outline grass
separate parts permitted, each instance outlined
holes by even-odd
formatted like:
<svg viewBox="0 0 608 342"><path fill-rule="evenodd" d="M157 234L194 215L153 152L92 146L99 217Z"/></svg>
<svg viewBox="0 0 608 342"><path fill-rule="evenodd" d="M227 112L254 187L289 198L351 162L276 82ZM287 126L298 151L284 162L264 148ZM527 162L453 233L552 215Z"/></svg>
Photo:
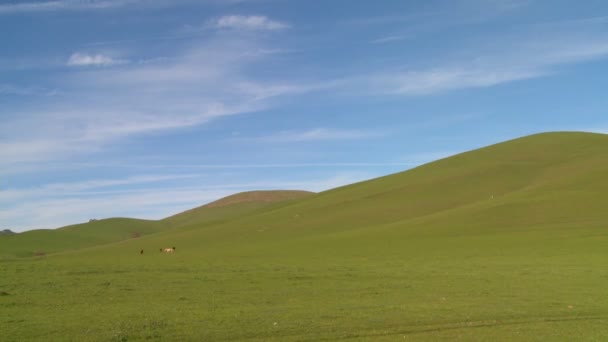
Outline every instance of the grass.
<svg viewBox="0 0 608 342"><path fill-rule="evenodd" d="M122 218L112 218L64 227L54 230L36 230L0 237L0 260L16 257L22 257L41 256L68 250L75 250L135 238L161 231L170 228L165 223L157 221Z"/></svg>
<svg viewBox="0 0 608 342"><path fill-rule="evenodd" d="M6 259L0 263L0 322L3 339L25 341L42 339L92 341L185 340L317 341L322 340L392 340L601 341L608 339L607 261L608 187L608 136L576 133L554 133L527 137L449 158L406 172L255 210L244 216L184 226L116 243L39 257ZM176 245L176 254L160 254L158 248Z"/></svg>
<svg viewBox="0 0 608 342"><path fill-rule="evenodd" d="M243 217L264 208L268 208L313 194L305 191L279 191L254 191L235 194L203 206L186 211L158 221L123 218L114 218L98 220L92 220L86 223L72 225L52 230L34 230L18 234L3 235L0 239L0 259L8 259L16 257L24 257L39 256L61 252L123 241L130 239L137 239L146 235L187 226L222 222L237 217Z"/></svg>
<svg viewBox="0 0 608 342"><path fill-rule="evenodd" d="M227 220L237 217L242 217L263 208L267 208L273 205L280 204L313 195L312 192L305 191L283 190L274 190L272 191L252 191L235 194L196 208L172 216L161 220L173 227L182 227L196 224L198 225Z"/></svg>

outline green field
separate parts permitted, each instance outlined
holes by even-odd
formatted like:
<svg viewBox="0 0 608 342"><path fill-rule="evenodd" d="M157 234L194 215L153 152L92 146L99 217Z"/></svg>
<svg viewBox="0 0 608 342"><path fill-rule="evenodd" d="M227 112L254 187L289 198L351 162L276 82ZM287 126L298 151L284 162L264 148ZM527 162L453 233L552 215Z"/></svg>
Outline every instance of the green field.
<svg viewBox="0 0 608 342"><path fill-rule="evenodd" d="M296 199L304 198L314 193L304 191L252 191L233 195L205 205L156 221L125 218L114 218L98 220L92 220L86 223L73 225L51 230L33 230L17 235L3 236L0 240L0 260L4 258L42 256L47 254L81 249L87 247L98 246L141 237L150 234L185 227L190 225L215 224L238 217L253 213L260 210L269 209Z"/></svg>
<svg viewBox="0 0 608 342"><path fill-rule="evenodd" d="M581 133L548 133L526 137L447 158L408 171L316 194L274 200L228 201L223 205L189 212L160 221L106 220L55 232L36 232L0 237L0 341L139 341L150 340L235 341L317 341L321 340L428 341L604 341L608 340L608 135ZM175 254L159 253L158 248L176 246ZM139 224L140 237L133 237L131 227ZM35 250L45 251L45 255L32 256Z"/></svg>

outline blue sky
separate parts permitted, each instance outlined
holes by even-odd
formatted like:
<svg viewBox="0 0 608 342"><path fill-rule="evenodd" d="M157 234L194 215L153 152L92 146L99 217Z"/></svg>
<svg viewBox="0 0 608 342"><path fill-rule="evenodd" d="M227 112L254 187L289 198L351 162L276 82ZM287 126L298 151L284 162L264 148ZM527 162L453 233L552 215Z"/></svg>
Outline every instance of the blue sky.
<svg viewBox="0 0 608 342"><path fill-rule="evenodd" d="M536 132L562 130L578 130L608 133L608 1L465 0L421 1L155 0L55 0L51 1L0 1L0 227L20 231L37 228L52 228L96 218L123 216L158 219L240 191L263 189L300 189L318 191L396 172L449 155Z"/></svg>

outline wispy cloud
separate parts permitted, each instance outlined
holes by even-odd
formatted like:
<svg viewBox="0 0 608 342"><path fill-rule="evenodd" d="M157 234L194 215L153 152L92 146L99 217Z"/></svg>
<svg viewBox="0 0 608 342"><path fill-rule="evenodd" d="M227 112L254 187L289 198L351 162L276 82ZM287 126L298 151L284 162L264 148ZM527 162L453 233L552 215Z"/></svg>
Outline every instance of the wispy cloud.
<svg viewBox="0 0 608 342"><path fill-rule="evenodd" d="M25 198L34 199L39 199L45 197L57 197L82 194L88 190L109 188L119 186L124 187L138 184L157 183L165 181L189 179L202 176L197 174L172 174L170 175L141 175L120 179L99 179L67 183L52 183L43 185L38 187L0 190L0 203L5 202L13 202L21 200Z"/></svg>
<svg viewBox="0 0 608 342"><path fill-rule="evenodd" d="M71 144L69 140L63 139L48 138L44 140L26 139L12 140L4 142L0 141L0 164L4 172L9 172L14 165L23 163L38 162L56 158L61 154L69 154L77 152L82 149L82 145L75 144Z"/></svg>
<svg viewBox="0 0 608 342"><path fill-rule="evenodd" d="M0 141L0 165L2 169L1 173L10 173L11 169L19 170L18 164L43 163L49 161L65 160L80 155L89 155L102 150L105 146L118 140L139 134L171 130L203 124L218 117L234 115L257 110L254 106L240 105L232 107L227 107L220 103L201 104L189 112L175 114L175 111L145 113L118 109L103 111L97 110L35 113L23 115L27 120L14 120L12 124L0 128L0 132L11 139L7 141ZM39 129L34 129L28 134L16 134L16 132L23 132L22 127L31 127L33 121Z"/></svg>
<svg viewBox="0 0 608 342"><path fill-rule="evenodd" d="M77 53L73 53L69 58L66 64L69 66L108 66L120 64L125 64L129 62L127 60L119 59L115 59L109 56L101 54L93 54Z"/></svg>
<svg viewBox="0 0 608 342"><path fill-rule="evenodd" d="M326 162L288 163L248 164L224 164L198 163L186 164L177 162L171 163L139 163L117 162L73 162L68 161L60 163L52 162L48 163L42 162L37 162L31 163L25 162L8 170L0 170L0 175L8 175L18 173L49 171L78 170L93 169L103 167L110 167L117 170L146 170L155 169L160 170L164 169L177 170L213 170L214 172L218 170L244 170L267 169L300 169L304 168L313 169L354 168L365 169L394 167L407 168L420 165L416 162L367 162L363 161L341 162L330 163Z"/></svg>
<svg viewBox="0 0 608 342"><path fill-rule="evenodd" d="M0 4L0 14L5 13L30 12L54 11L61 10L80 10L103 9L119 7L139 2L141 2L141 0L72 0L56 0L52 1L23 2Z"/></svg>
<svg viewBox="0 0 608 342"><path fill-rule="evenodd" d="M195 2L191 0L53 0L31 1L18 1L0 4L0 14L43 12L64 11L81 11L104 10L132 6L161 7L173 5L185 2ZM214 2L221 3L221 0L209 0L206 2Z"/></svg>
<svg viewBox="0 0 608 342"><path fill-rule="evenodd" d="M53 228L86 221L92 218L101 218L121 216L125 216L152 219L159 219L221 198L242 191L265 189L297 189L315 191L322 191L368 179L374 175L358 172L334 173L323 177L315 177L286 181L276 180L268 181L260 180L247 183L235 184L220 184L167 188L160 188L148 187L133 192L126 189L116 192L108 192L102 195L88 196L84 193L76 193L61 197L44 197L40 198L27 194L31 200L12 202L12 206L0 206L0 222L13 222L13 226L8 227L16 231L40 228ZM60 186L75 189L83 189L104 184L94 180L91 184L84 183L66 184ZM24 194L6 194L10 197ZM141 181L136 178L128 182Z"/></svg>
<svg viewBox="0 0 608 342"><path fill-rule="evenodd" d="M608 40L606 33L606 17L599 20L590 20L571 22L564 22L528 27L522 30L491 37L481 43L478 39L469 52L461 52L458 58L443 59L434 66L428 67L395 68L391 70L374 72L361 78L351 78L351 84L360 82L359 86L372 94L382 93L386 94L415 96L433 94L456 89L489 87L510 82L542 77L558 73L560 68L572 64L608 57Z"/></svg>
<svg viewBox="0 0 608 342"><path fill-rule="evenodd" d="M399 41L406 39L406 36L394 35L390 35L392 36L388 36L376 39L370 42L377 44L381 44L388 43L392 42Z"/></svg>
<svg viewBox="0 0 608 342"><path fill-rule="evenodd" d="M185 210L230 194L230 191L222 190L170 190L158 191L150 189L146 192L138 193L88 197L76 196L64 198L48 198L19 202L16 206L0 208L0 221L5 222L13 222L12 228L16 231L44 228L53 228L87 221L93 218L102 218L124 216L153 219L158 219L171 215L173 207Z"/></svg>
<svg viewBox="0 0 608 342"><path fill-rule="evenodd" d="M320 141L337 140L350 140L374 138L385 136L387 133L372 131L350 130L340 130L324 128L317 128L305 131L283 131L269 135L251 138L235 138L241 140L274 143L283 143L306 142Z"/></svg>
<svg viewBox="0 0 608 342"><path fill-rule="evenodd" d="M53 90L42 87L36 86L21 86L10 84L0 84L0 96L5 95L30 96L53 96L59 93L57 90Z"/></svg>
<svg viewBox="0 0 608 342"><path fill-rule="evenodd" d="M398 95L426 95L456 89L483 87L487 87L509 82L533 78L545 75L547 71L528 69L508 69L476 67L454 67L456 68L435 69L420 71L409 71L398 73L377 74L370 79L372 88L382 93Z"/></svg>
<svg viewBox="0 0 608 342"><path fill-rule="evenodd" d="M254 15L249 16L237 15L226 15L213 20L209 21L209 26L219 29L254 31L277 31L286 29L290 27L290 25L286 23L270 19L266 16Z"/></svg>
<svg viewBox="0 0 608 342"><path fill-rule="evenodd" d="M52 161L79 154L95 152L118 140L140 134L165 131L201 125L218 118L258 111L268 107L270 98L304 93L316 89L314 85L285 82L260 81L248 76L247 71L251 65L262 63L272 56L274 49L252 38L244 39L239 37L222 35L221 39L212 37L204 41L193 42L191 46L175 53L171 58L156 59L148 63L129 63L120 68L76 68L60 81L63 88L72 88L75 96L71 96L69 103L64 103L59 99L44 106L19 112L13 111L5 125L0 126L0 136L4 137L0 151L0 166L5 172L19 163L26 163ZM125 62L111 57L106 54L73 54L68 63L74 66L101 66Z"/></svg>

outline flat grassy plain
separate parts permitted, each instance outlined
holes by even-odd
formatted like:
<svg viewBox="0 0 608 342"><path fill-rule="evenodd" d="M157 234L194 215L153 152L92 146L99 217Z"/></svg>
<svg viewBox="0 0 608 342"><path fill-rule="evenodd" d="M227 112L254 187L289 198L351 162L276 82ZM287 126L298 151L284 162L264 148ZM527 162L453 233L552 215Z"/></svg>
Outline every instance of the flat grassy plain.
<svg viewBox="0 0 608 342"><path fill-rule="evenodd" d="M213 341L311 341L326 340L433 341L474 340L513 341L608 341L608 167L608 135L575 133L553 133L527 137L448 158L409 171L329 191L217 221L188 225L114 243L36 257L5 257L0 264L0 341L113 341L174 340ZM159 247L177 246L174 254L159 253Z"/></svg>

